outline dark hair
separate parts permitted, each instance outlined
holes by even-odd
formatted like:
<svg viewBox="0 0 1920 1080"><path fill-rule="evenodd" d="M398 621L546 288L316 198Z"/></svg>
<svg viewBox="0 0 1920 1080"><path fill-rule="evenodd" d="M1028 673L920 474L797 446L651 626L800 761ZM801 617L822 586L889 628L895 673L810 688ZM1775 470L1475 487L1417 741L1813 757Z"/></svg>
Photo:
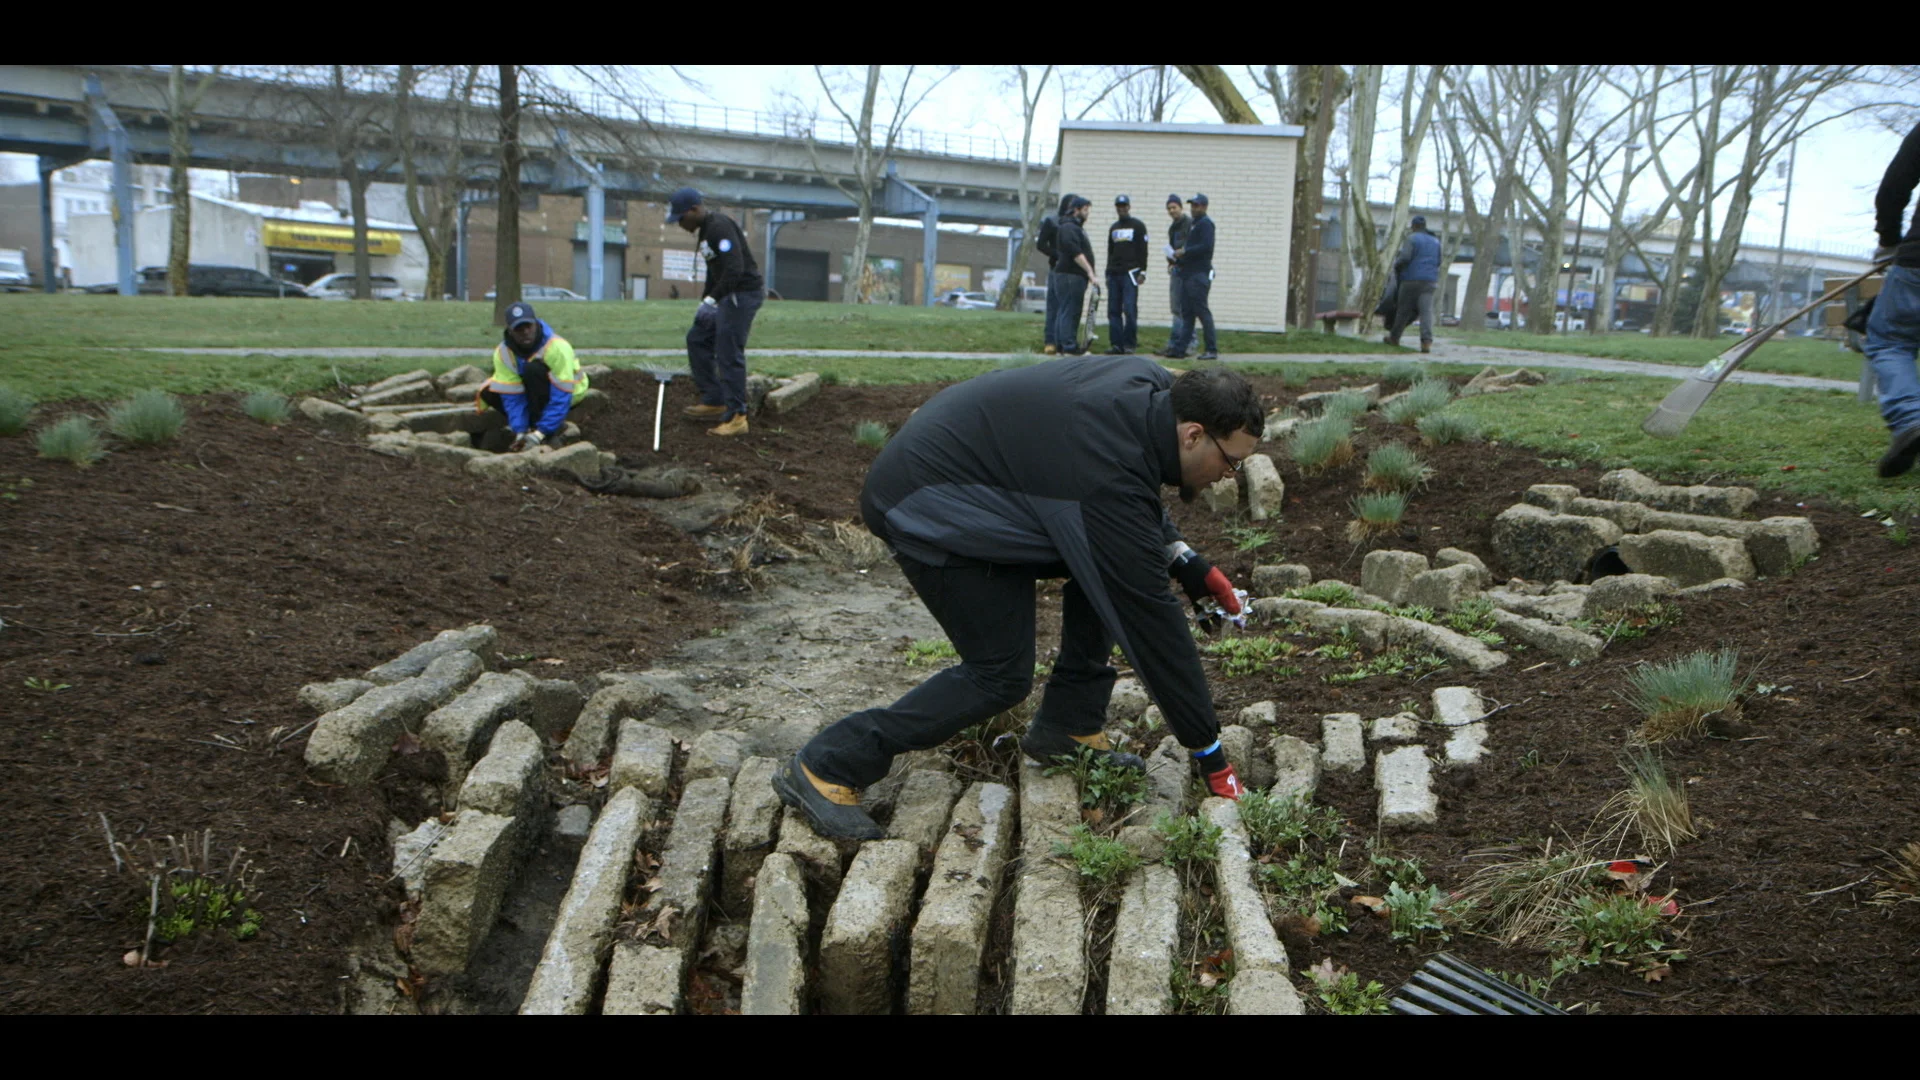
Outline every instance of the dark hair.
<svg viewBox="0 0 1920 1080"><path fill-rule="evenodd" d="M1250 383L1241 375L1225 367L1188 370L1176 379L1172 388L1172 404L1177 422L1199 422L1215 438L1226 438L1243 429L1257 437L1263 434L1265 418L1258 397Z"/></svg>
<svg viewBox="0 0 1920 1080"><path fill-rule="evenodd" d="M1072 208L1072 203L1078 196L1070 192L1063 195L1059 204L1057 214L1063 216L1069 212Z"/></svg>

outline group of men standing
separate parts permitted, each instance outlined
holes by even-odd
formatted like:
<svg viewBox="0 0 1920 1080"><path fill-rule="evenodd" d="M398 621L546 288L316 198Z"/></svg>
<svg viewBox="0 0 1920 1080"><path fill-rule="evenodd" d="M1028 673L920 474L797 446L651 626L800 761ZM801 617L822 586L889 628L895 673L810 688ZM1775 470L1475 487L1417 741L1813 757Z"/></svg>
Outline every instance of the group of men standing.
<svg viewBox="0 0 1920 1080"><path fill-rule="evenodd" d="M1168 195L1166 206L1171 222L1162 254L1166 263L1174 328L1166 348L1154 354L1168 359L1185 359L1193 343L1196 320L1204 330L1204 350L1197 359L1208 360L1218 357L1217 339L1208 297L1213 279L1214 223L1208 213L1208 197L1202 193L1183 201L1177 193ZM1044 352L1049 355L1078 355L1085 351L1079 333L1087 290L1096 273L1092 245L1085 228L1091 212L1089 199L1070 193L1063 197L1057 214L1043 221L1035 245L1049 260ZM1130 355L1138 349L1138 296L1147 279L1150 228L1132 214L1131 196L1122 194L1115 197L1115 218L1108 228L1105 275L1110 355Z"/></svg>

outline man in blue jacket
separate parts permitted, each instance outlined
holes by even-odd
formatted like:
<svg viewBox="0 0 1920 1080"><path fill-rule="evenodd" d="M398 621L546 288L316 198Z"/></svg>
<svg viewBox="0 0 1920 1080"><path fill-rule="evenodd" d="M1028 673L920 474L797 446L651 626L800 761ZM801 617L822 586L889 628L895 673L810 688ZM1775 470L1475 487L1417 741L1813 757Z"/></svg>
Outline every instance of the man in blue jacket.
<svg viewBox="0 0 1920 1080"><path fill-rule="evenodd" d="M1209 302L1213 273L1215 226L1209 214L1208 198L1203 192L1188 200L1192 222L1183 247L1174 248L1170 245L1167 253L1180 279L1181 303L1168 346L1160 355L1169 359L1183 359L1194 338L1194 324L1197 319L1204 329L1205 348L1198 360L1218 359L1217 339Z"/></svg>
<svg viewBox="0 0 1920 1080"><path fill-rule="evenodd" d="M1876 229L1880 243L1874 261L1894 258L1868 320L1865 350L1877 378L1881 411L1892 434L1890 447L1877 466L1880 477L1889 478L1909 472L1920 455L1920 377L1916 368L1916 355L1920 353L1920 209L1916 211L1910 227L1902 236L1902 217L1920 181L1920 125L1913 127L1886 171L1876 196Z"/></svg>
<svg viewBox="0 0 1920 1080"><path fill-rule="evenodd" d="M508 327L499 346L494 350L492 375L478 395L478 407L496 409L505 415L514 438L509 450L515 452L544 445L557 448L574 398L588 389L588 381L569 343L536 315L530 303L515 302L506 311Z"/></svg>
<svg viewBox="0 0 1920 1080"><path fill-rule="evenodd" d="M1440 270L1441 248L1439 240L1427 230L1424 215L1414 215L1410 222L1411 230L1397 253L1394 265L1399 286L1395 313L1385 338L1386 343L1399 346L1401 334L1417 314L1420 324L1421 353L1430 353L1433 336L1433 298Z"/></svg>
<svg viewBox="0 0 1920 1080"><path fill-rule="evenodd" d="M884 778L897 754L934 747L1028 698L1036 656L1035 579L1065 577L1059 653L1021 750L1038 762L1086 749L1120 767L1145 768L1139 757L1114 751L1102 730L1116 674L1109 657L1118 644L1214 794L1237 799L1241 784L1220 746L1211 693L1183 607L1168 590L1170 577L1197 603L1210 597L1231 617L1242 607L1227 577L1189 549L1166 515L1160 489L1176 486L1184 500L1233 471L1255 450L1264 422L1262 403L1242 375L1223 368L1195 369L1175 380L1166 369L1141 357L1075 357L981 376L936 393L889 441L867 473L860 504L867 529L883 541L962 659L891 704L849 714L813 737L773 780L781 798L825 836L864 839L881 833L859 804L858 789Z"/></svg>

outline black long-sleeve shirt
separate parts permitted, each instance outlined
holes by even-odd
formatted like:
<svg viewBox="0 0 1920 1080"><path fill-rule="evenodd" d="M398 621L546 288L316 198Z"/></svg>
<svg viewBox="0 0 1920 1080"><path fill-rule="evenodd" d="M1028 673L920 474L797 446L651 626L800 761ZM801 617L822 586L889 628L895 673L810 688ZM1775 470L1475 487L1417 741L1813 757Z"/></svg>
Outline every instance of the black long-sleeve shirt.
<svg viewBox="0 0 1920 1080"><path fill-rule="evenodd" d="M1110 225L1108 233L1107 257L1108 274L1117 274L1146 267L1148 246L1147 229L1144 223L1128 214L1119 218Z"/></svg>
<svg viewBox="0 0 1920 1080"><path fill-rule="evenodd" d="M873 533L902 555L934 567L970 562L1042 568L1064 567L1136 669L1181 745L1197 751L1216 739L1219 724L1183 605L1170 591L1166 545L1180 536L1163 509L1161 488L1182 482L1169 372L1142 357L1072 358L987 374L943 390L927 401L887 444L869 469L861 497L862 518Z"/></svg>
<svg viewBox="0 0 1920 1080"><path fill-rule="evenodd" d="M1177 218L1172 219L1168 234L1168 245L1177 251L1185 246L1192 227L1192 219L1188 214L1183 214ZM1176 259L1168 259L1169 269L1178 269L1178 263Z"/></svg>
<svg viewBox="0 0 1920 1080"><path fill-rule="evenodd" d="M1920 185L1920 123L1907 136L1886 171L1876 197L1876 229L1882 246L1895 247L1903 242L1901 227L1903 215L1916 187ZM1916 210L1911 226L1904 236L1905 241L1911 243L1920 242L1920 210Z"/></svg>
<svg viewBox="0 0 1920 1080"><path fill-rule="evenodd" d="M736 292L747 292L763 288L764 281L739 225L724 214L711 211L699 230L698 254L706 261L706 282L703 295L720 299Z"/></svg>
<svg viewBox="0 0 1920 1080"><path fill-rule="evenodd" d="M1091 244L1081 223L1075 215L1064 215L1060 221L1056 242L1056 252L1053 268L1055 272L1085 277L1088 273L1078 263L1076 255L1085 256L1090 265L1095 261Z"/></svg>
<svg viewBox="0 0 1920 1080"><path fill-rule="evenodd" d="M1199 273L1212 269L1215 234L1214 222L1210 215L1203 215L1194 218L1184 246L1180 248L1179 267L1183 275Z"/></svg>

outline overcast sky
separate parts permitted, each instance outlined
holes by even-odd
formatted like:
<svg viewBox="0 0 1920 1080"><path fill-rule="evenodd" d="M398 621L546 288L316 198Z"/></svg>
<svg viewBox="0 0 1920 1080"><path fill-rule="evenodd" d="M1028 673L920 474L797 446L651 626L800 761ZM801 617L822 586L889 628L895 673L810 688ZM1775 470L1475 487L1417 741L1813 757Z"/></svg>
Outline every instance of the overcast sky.
<svg viewBox="0 0 1920 1080"><path fill-rule="evenodd" d="M1831 122L1802 137L1795 166L1788 232L1788 246L1815 246L1838 253L1864 254L1875 246L1873 198L1881 177L1902 138L1862 116ZM929 96L914 115L911 126L1000 139L1017 148L1022 128L1019 89L1007 86L1006 68L967 66L952 75ZM684 97L734 107L778 112L791 99L818 106L823 116L831 115L811 67L801 66L700 66L680 69L700 84L700 91L667 80L658 88L671 97ZM1756 191L1745 235L1750 243L1777 243L1785 179L1771 172ZM1373 173L1387 173L1398 154L1399 112L1383 93ZM1054 144L1063 103L1050 88L1035 135L1036 157L1046 161ZM1437 202L1439 188L1429 144L1416 173L1415 200ZM1276 118L1270 99L1256 90L1243 68L1228 67L1245 97L1270 123ZM1170 119L1197 122L1217 122L1217 114L1197 93L1191 94ZM1650 169L1640 174L1631 206L1656 203L1659 181ZM1375 180L1370 194L1375 201L1392 201L1393 181ZM1587 220L1596 225L1605 224L1602 212L1590 203ZM1100 108L1089 119L1109 118ZM1736 157L1722 167L1738 166Z"/></svg>

